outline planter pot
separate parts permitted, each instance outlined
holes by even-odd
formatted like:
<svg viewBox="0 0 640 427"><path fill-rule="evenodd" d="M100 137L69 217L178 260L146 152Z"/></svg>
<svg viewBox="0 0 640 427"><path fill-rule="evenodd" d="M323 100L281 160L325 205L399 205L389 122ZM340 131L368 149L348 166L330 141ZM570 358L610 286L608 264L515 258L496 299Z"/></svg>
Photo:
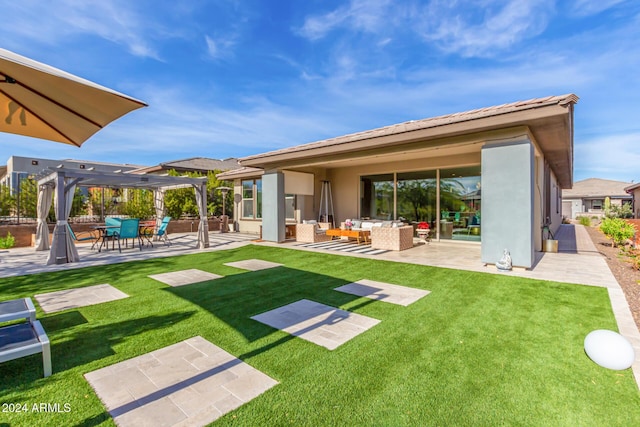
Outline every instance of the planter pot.
<svg viewBox="0 0 640 427"><path fill-rule="evenodd" d="M544 240L543 243L543 251L546 252L550 252L557 253L558 251L558 240Z"/></svg>

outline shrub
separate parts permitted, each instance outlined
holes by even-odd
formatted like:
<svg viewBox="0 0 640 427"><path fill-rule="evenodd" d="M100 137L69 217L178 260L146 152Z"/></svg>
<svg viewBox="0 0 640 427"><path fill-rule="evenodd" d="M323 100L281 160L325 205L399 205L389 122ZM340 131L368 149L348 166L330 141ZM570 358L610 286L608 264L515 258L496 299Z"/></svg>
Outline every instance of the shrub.
<svg viewBox="0 0 640 427"><path fill-rule="evenodd" d="M584 226L591 226L591 221L589 217L584 216L580 216L579 218L578 216L579 223Z"/></svg>
<svg viewBox="0 0 640 427"><path fill-rule="evenodd" d="M3 238L4 237L0 237L0 249L7 249L12 248L15 244L15 237L9 232L7 232L7 236Z"/></svg>
<svg viewBox="0 0 640 427"><path fill-rule="evenodd" d="M612 246L616 247L625 243L629 239L633 238L636 231L633 225L619 218L604 218L601 224L600 228L604 234L612 240Z"/></svg>

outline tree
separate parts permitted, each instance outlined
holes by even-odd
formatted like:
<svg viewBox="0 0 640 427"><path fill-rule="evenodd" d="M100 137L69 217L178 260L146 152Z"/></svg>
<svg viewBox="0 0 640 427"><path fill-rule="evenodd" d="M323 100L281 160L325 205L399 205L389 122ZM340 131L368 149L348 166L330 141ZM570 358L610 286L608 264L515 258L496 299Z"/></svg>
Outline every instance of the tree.
<svg viewBox="0 0 640 427"><path fill-rule="evenodd" d="M183 215L199 216L194 189L190 188L184 188L167 191L165 194L165 213L173 218L179 218ZM217 189L223 186L232 187L232 182L218 180L215 175L222 171L210 171L207 175L207 215L222 215L222 192ZM225 203L225 214L233 216L233 192L229 191ZM190 177L202 177L202 173L193 172L185 174ZM186 175L183 173L179 173L174 170L170 170L168 175L175 176Z"/></svg>
<svg viewBox="0 0 640 427"><path fill-rule="evenodd" d="M73 200L70 215L72 217L74 217L88 214L87 213L87 200L81 189L78 187L76 187Z"/></svg>
<svg viewBox="0 0 640 427"><path fill-rule="evenodd" d="M147 219L152 217L155 215L154 194L152 190L144 189L128 189L126 195L126 200L121 208L123 213L133 218Z"/></svg>
<svg viewBox="0 0 640 427"><path fill-rule="evenodd" d="M38 190L36 181L32 178L27 178L20 181L20 191L17 197L17 208L21 217L36 218L37 216L37 208Z"/></svg>
<svg viewBox="0 0 640 427"><path fill-rule="evenodd" d="M7 216L12 215L16 206L15 204L16 202L15 197L11 193L10 188L4 185L0 185L0 216Z"/></svg>

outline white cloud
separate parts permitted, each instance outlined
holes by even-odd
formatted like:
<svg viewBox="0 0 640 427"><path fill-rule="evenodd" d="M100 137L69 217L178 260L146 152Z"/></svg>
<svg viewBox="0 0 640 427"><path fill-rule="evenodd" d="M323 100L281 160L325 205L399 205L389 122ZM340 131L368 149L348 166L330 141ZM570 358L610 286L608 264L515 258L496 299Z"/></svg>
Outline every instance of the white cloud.
<svg viewBox="0 0 640 427"><path fill-rule="evenodd" d="M353 30L372 33L376 33L384 27L388 21L389 14L394 4L389 0L352 0L348 5L342 6L326 14L307 17L302 27L297 30L299 34L311 40L317 40L324 37L331 31L340 27L345 27Z"/></svg>
<svg viewBox="0 0 640 427"><path fill-rule="evenodd" d="M232 49L236 42L232 37L224 38L219 38L215 40L209 36L205 36L205 39L207 47L207 53L210 58L217 59L226 58L232 56L233 52Z"/></svg>
<svg viewBox="0 0 640 427"><path fill-rule="evenodd" d="M459 54L466 57L479 56L497 56L501 50L508 49L522 40L533 38L543 32L554 13L555 0L485 0L481 2L473 1L446 1L434 0L425 5L415 2L392 3L386 0L373 1L353 0L348 4L324 14L308 16L303 25L296 31L301 35L313 41L321 39L337 29L374 34L382 38L375 43L380 47L387 45L393 39L388 35L406 32L418 35L428 44L432 43L445 52Z"/></svg>
<svg viewBox="0 0 640 427"><path fill-rule="evenodd" d="M533 38L544 31L553 12L553 0L513 0L506 2L498 0L488 0L481 3L469 2L463 6L458 2L445 3L441 2L434 2L425 10L424 21L421 32L426 41L435 42L437 46L445 52L456 53L466 57L481 56L486 56L490 57L499 55L502 50L506 49L523 40Z"/></svg>
<svg viewBox="0 0 640 427"><path fill-rule="evenodd" d="M159 55L155 42L158 39L177 36L173 29L163 27L156 21L148 19L147 7L156 7L145 3L122 0L102 0L98 2L89 2L73 0L59 0L55 2L43 2L36 0L23 0L19 2L2 2L2 16L12 19L0 19L0 36L5 39L12 39L17 36L30 40L34 40L46 45L57 46L74 37L92 35L125 47L133 55L158 59Z"/></svg>
<svg viewBox="0 0 640 427"><path fill-rule="evenodd" d="M594 15L600 13L617 5L625 2L627 0L574 0L571 7L572 13L578 16L585 16Z"/></svg>

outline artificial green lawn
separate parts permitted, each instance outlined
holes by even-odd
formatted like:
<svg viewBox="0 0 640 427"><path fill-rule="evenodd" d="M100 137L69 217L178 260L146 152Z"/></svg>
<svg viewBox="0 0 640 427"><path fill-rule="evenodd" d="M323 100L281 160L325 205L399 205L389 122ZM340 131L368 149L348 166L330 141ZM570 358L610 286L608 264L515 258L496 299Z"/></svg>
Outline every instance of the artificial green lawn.
<svg viewBox="0 0 640 427"><path fill-rule="evenodd" d="M608 426L631 425L640 418L640 395L631 371L613 371L599 367L584 354L583 339L592 329L617 329L606 289L447 269L251 245L238 249L0 279L0 301L65 289L108 283L131 296L122 300L46 315L38 308L38 315L52 343L53 376L43 379L40 354L0 364L0 403L28 404L29 413L0 413L0 425L114 425L111 419L83 374L199 335L277 380L279 384L254 400L217 420L214 425L281 425L336 426L463 425ZM249 317L304 298L382 320L376 326L332 351L276 330ZM337 292L332 289L362 278L430 290L431 294L406 307ZM213 281L173 288L146 277L152 274L195 268L226 276ZM227 266L223 263L254 258L281 263L285 266L251 273ZM50 413L31 412L33 403L69 404L70 412Z"/></svg>

